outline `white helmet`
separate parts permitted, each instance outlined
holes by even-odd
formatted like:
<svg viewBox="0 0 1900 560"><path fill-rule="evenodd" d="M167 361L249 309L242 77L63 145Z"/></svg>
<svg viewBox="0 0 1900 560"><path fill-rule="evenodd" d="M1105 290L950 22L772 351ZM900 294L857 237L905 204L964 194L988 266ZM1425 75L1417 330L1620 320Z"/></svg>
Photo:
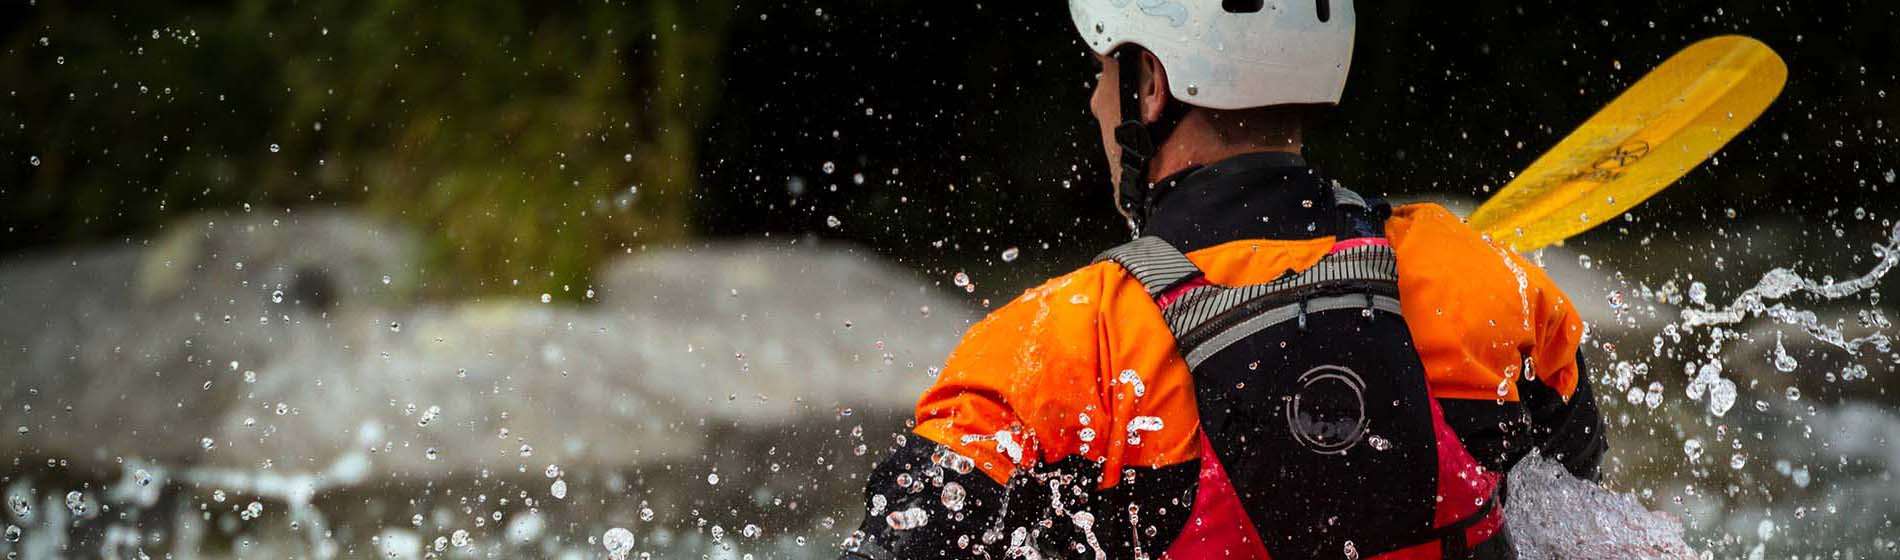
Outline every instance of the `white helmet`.
<svg viewBox="0 0 1900 560"><path fill-rule="evenodd" d="M1107 55L1123 45L1135 44L1151 52L1167 71L1172 97L1190 105L1223 110L1244 109L1285 104L1337 104L1342 95L1349 68L1355 33L1355 18L1351 0L1069 0L1072 19L1088 45L1096 54Z"/></svg>

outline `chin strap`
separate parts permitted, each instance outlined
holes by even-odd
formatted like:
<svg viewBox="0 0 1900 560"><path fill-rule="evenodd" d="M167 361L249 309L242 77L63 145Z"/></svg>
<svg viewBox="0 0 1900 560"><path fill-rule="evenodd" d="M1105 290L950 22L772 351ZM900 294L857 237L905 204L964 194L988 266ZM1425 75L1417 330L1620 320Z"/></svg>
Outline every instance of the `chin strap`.
<svg viewBox="0 0 1900 560"><path fill-rule="evenodd" d="M1116 209L1127 219L1134 234L1139 235L1147 220L1159 190L1148 182L1151 165L1159 145L1163 144L1188 110L1187 105L1168 98L1160 118L1151 123L1143 122L1138 80L1140 69L1139 61L1141 53L1140 49L1125 49L1116 54L1119 71L1120 112L1122 121L1115 129L1115 139L1120 149L1120 179L1115 188Z"/></svg>

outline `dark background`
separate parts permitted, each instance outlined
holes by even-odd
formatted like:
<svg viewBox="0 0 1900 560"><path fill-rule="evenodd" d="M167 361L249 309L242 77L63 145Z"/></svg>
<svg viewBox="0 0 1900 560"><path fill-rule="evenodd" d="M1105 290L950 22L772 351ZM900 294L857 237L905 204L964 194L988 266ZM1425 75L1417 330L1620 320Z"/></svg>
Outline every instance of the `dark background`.
<svg viewBox="0 0 1900 560"><path fill-rule="evenodd" d="M641 247L711 238L814 235L857 242L942 280L967 269L989 298L1069 269L1127 234L1107 202L1105 165L1086 104L1091 69L1060 2L639 2L467 7L456 3L303 1L294 3L160 2L123 6L13 3L0 11L0 74L10 76L0 106L0 251L16 253L75 242L138 242L168 221L196 211L259 207L346 206L436 232L433 266L483 281L428 289L439 296L546 291L546 285L585 281L600 256ZM1358 44L1345 102L1309 136L1308 158L1327 173L1363 191L1394 196L1483 197L1669 54L1701 38L1736 32L1757 37L1781 52L1791 69L1787 91L1752 130L1613 231L1606 227L1577 241L1615 260L1622 239L1780 220L1823 239L1835 228L1860 237L1886 228L1896 154L1891 122L1900 116L1895 5L1883 2L1641 3L1360 1ZM1013 264L999 258L1008 246L1023 252ZM135 83L171 93L134 95ZM1851 219L1858 206L1874 217Z"/></svg>

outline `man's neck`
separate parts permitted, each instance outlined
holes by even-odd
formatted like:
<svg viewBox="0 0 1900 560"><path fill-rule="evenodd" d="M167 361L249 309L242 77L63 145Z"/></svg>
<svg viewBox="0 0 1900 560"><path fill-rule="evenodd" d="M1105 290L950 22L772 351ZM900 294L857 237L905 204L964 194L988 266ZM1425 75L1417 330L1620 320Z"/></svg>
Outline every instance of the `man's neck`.
<svg viewBox="0 0 1900 560"><path fill-rule="evenodd" d="M1300 155L1303 147L1302 139L1296 134L1282 142L1259 142L1255 141L1234 143L1222 141L1197 114L1190 113L1190 117L1181 123L1166 142L1160 146L1149 168L1149 182L1157 182L1192 167L1207 165L1244 154L1266 152L1284 152Z"/></svg>

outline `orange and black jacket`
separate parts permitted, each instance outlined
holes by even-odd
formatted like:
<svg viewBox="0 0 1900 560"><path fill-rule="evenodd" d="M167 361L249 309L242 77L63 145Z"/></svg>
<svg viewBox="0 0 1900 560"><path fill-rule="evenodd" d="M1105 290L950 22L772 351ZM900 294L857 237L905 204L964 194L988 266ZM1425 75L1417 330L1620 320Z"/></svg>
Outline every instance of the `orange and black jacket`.
<svg viewBox="0 0 1900 560"><path fill-rule="evenodd" d="M1196 513L1197 487L1209 483L1196 383L1154 298L1128 270L1112 262L1099 262L1032 288L971 327L917 407L915 431L879 465L866 487L866 520L846 543L845 558L1005 558L1033 549L1038 557L1186 559L1175 539L1225 530ZM1480 235L1439 205L1418 204L1385 210L1381 234L1396 256L1397 296L1434 408L1483 471L1504 472L1533 449L1564 464L1575 475L1593 479L1607 445L1579 351L1584 328L1570 301L1536 265ZM1335 250L1339 235L1324 226L1334 213L1332 184L1291 154L1250 154L1186 171L1164 181L1144 232L1180 250L1213 286L1262 284L1308 269ZM1488 545L1406 557L1513 557L1505 528L1493 527ZM1344 508L1383 496L1340 491L1335 504L1253 504L1248 507ZM1272 470L1278 449L1261 449L1247 468ZM1279 558L1360 556L1273 549ZM1232 529L1246 533L1257 528L1241 520ZM1225 558L1266 557L1225 551ZM1242 491L1240 500L1263 498Z"/></svg>

